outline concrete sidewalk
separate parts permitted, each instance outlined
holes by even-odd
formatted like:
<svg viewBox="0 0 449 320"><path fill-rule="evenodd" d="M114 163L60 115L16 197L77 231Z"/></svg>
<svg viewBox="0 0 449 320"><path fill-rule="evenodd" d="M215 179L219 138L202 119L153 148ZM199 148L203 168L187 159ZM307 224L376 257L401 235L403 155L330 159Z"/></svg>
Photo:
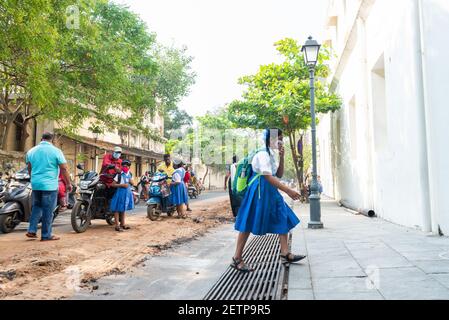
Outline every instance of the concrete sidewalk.
<svg viewBox="0 0 449 320"><path fill-rule="evenodd" d="M346 300L385 299L389 300L416 299L449 299L449 238L435 236L399 226L377 218L371 219L361 215L355 215L338 206L335 201L322 201L322 220L325 226L323 230L307 230L309 218L309 207L304 205L294 207L301 220L301 226L293 231L292 251L309 255L303 264L290 266L288 300L318 300L337 299Z"/></svg>

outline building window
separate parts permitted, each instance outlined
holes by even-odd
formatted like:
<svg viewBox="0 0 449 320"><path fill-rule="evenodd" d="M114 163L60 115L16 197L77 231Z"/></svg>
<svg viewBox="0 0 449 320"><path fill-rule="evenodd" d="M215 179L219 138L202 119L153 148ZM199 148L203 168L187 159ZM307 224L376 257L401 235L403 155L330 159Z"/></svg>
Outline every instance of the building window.
<svg viewBox="0 0 449 320"><path fill-rule="evenodd" d="M384 152L387 150L388 142L387 138L388 134L388 122L386 100L385 71L384 55L381 55L371 72L372 94L373 112L374 138L375 148L376 152Z"/></svg>

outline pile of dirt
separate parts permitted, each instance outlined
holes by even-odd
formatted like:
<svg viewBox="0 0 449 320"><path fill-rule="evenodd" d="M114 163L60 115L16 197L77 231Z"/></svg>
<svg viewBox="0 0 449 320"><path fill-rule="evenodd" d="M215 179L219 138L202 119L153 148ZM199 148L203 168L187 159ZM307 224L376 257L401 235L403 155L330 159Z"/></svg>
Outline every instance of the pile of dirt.
<svg viewBox="0 0 449 320"><path fill-rule="evenodd" d="M228 201L220 201L213 204L191 204L193 211L188 219L178 219L174 217L164 217L159 221L151 221L142 214L128 216L127 223L132 229L122 233L117 233L102 220L94 220L92 226L85 233L77 234L67 226L55 227L55 233L62 237L60 241L42 243L38 241L25 240L24 235L18 232L0 237L0 299L61 299L68 298L81 287L92 286L96 279L107 275L123 273L140 264L151 256L159 254L163 251L204 235L209 229L232 221Z"/></svg>

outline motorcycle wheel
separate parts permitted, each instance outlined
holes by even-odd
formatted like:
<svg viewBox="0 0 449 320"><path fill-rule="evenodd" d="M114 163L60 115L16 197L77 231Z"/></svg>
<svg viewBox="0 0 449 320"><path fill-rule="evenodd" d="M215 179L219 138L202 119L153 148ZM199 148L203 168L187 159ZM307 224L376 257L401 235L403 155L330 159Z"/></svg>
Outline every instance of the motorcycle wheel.
<svg viewBox="0 0 449 320"><path fill-rule="evenodd" d="M108 225L112 226L115 225L115 219L114 215L108 215L106 218L106 223L107 221Z"/></svg>
<svg viewBox="0 0 449 320"><path fill-rule="evenodd" d="M87 204L81 201L77 201L75 204L71 214L71 222L73 230L78 233L82 233L86 231L89 227L91 218L89 213L85 210L87 210Z"/></svg>
<svg viewBox="0 0 449 320"><path fill-rule="evenodd" d="M0 218L0 231L5 234L13 231L17 225L13 223L15 216L15 214L11 214L7 215L1 215Z"/></svg>
<svg viewBox="0 0 449 320"><path fill-rule="evenodd" d="M156 204L152 204L147 207L147 216L151 221L155 221L159 219L160 215L160 213L157 209L157 205Z"/></svg>

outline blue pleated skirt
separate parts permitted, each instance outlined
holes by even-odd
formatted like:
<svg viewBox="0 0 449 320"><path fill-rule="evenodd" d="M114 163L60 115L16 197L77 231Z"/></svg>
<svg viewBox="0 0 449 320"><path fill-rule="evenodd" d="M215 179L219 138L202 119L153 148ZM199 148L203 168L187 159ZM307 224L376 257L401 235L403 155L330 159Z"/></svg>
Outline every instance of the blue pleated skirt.
<svg viewBox="0 0 449 320"><path fill-rule="evenodd" d="M184 183L180 183L175 185L171 183L170 189L171 193L170 196L170 200L171 204L176 205L180 205L187 204L188 202L188 196L187 189Z"/></svg>
<svg viewBox="0 0 449 320"><path fill-rule="evenodd" d="M242 202L236 218L235 228L237 231L246 233L248 232L260 236L268 234L286 234L300 223L300 221L293 211L286 203L276 187L274 187L261 175L248 189ZM250 182L253 178L251 176Z"/></svg>
<svg viewBox="0 0 449 320"><path fill-rule="evenodd" d="M131 210L135 209L134 208L134 202L132 190L129 188L118 188L115 193L111 201L110 206L110 211L113 212L123 212Z"/></svg>

